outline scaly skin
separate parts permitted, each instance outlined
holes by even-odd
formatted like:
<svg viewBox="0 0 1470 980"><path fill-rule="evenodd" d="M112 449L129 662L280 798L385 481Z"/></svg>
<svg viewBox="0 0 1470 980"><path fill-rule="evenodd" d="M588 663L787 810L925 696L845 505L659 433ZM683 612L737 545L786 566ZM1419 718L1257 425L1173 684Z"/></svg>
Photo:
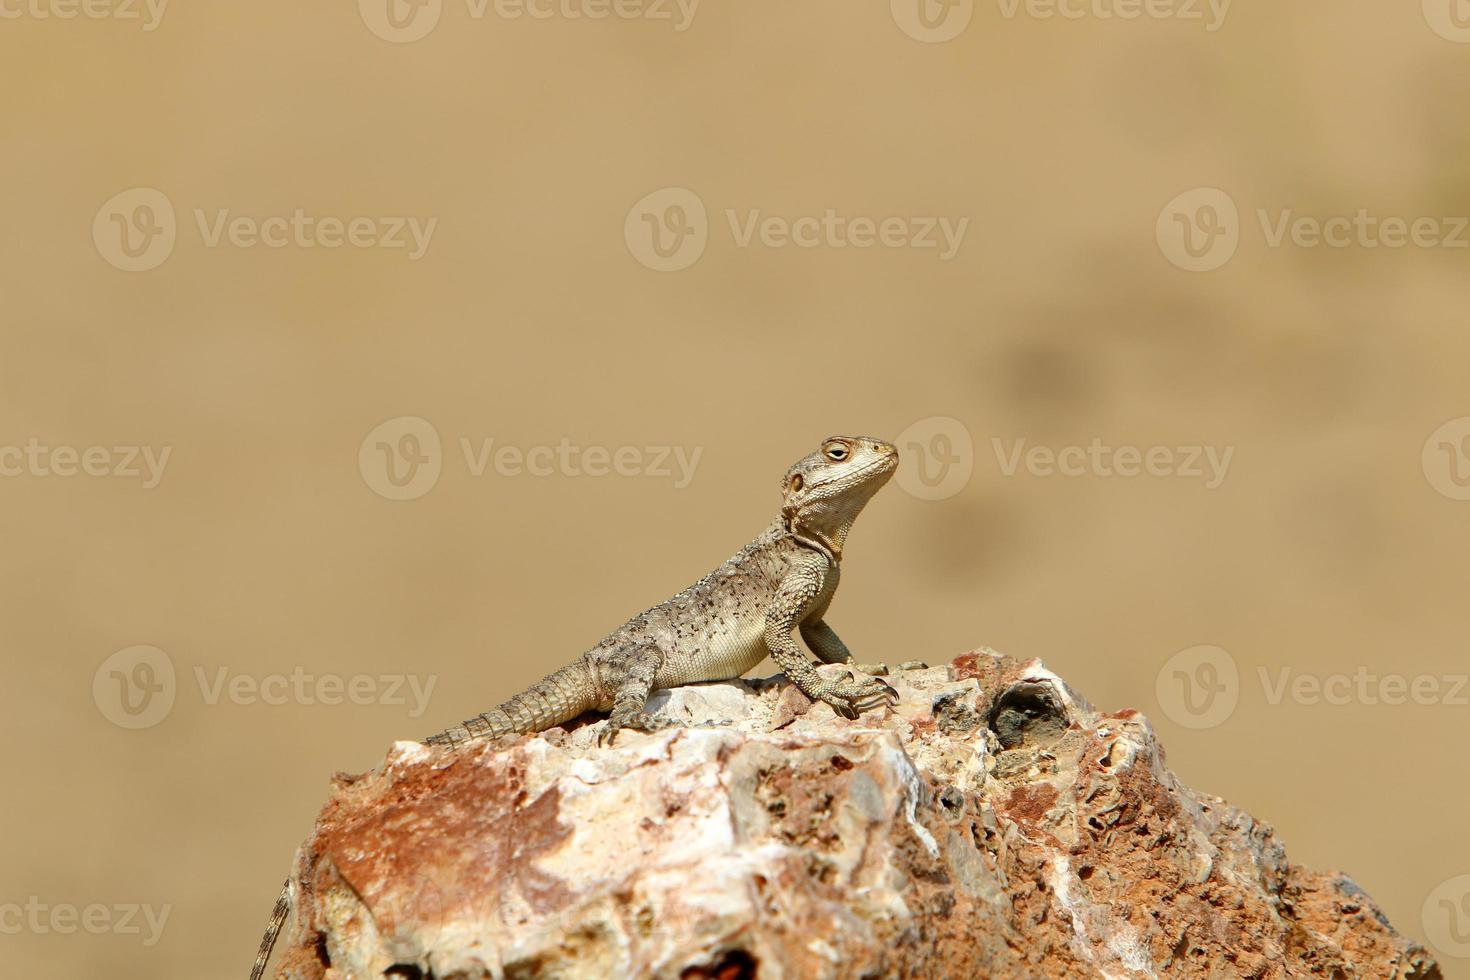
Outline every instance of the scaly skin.
<svg viewBox="0 0 1470 980"><path fill-rule="evenodd" d="M273 946L290 910L289 879L276 902L266 931L261 942L255 962L250 975L251 980L260 980L266 968Z"/></svg>
<svg viewBox="0 0 1470 980"><path fill-rule="evenodd" d="M599 740L610 743L621 728L648 732L664 725L644 710L652 689L739 677L770 654L790 680L810 698L828 703L845 716L856 717L858 707L894 695L888 685L875 678L834 681L822 679L792 637L798 630L812 652L825 663L854 664L850 652L823 618L839 582L842 550L856 515L892 474L898 464L897 450L887 442L859 437L834 437L789 469L783 479L784 504L781 515L745 548L689 588L626 622L575 661L500 706L427 739L427 744L455 747L475 739L541 731L595 710L612 713Z"/></svg>
<svg viewBox="0 0 1470 980"><path fill-rule="evenodd" d="M770 654L791 682L812 699L824 702L846 717L856 718L859 708L898 698L892 688L876 677L823 679L792 636L797 632L821 662L858 666L824 617L839 582L842 553L851 526L866 503L889 480L898 464L897 449L889 443L865 437L833 437L791 467L783 478L782 514L746 547L689 588L626 622L579 658L494 709L426 739L427 744L455 748L473 740L546 730L591 711L611 712L598 742L608 745L622 729L650 732L668 724L645 711L652 689L739 677ZM281 892L250 979L261 980L276 937L289 911L289 892Z"/></svg>

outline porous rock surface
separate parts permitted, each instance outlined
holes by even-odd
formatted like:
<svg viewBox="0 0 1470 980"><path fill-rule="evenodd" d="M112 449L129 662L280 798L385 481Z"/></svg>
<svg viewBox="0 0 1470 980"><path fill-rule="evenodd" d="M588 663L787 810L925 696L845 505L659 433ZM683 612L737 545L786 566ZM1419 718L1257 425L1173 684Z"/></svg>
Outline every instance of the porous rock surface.
<svg viewBox="0 0 1470 980"><path fill-rule="evenodd" d="M362 776L338 776L314 832L298 852L291 881L293 909L275 975L295 980L413 978L517 980L887 978L1238 977L1439 978L1439 969L1424 949L1396 933L1369 897L1344 875L1292 866L1270 827L1220 799L1190 790L1171 774L1147 719L1133 710L1101 714L1037 661L1020 662L983 649L932 669L899 670L889 677L902 701L847 721L778 679L693 686L657 694L650 708L680 725L651 735L623 732L612 749L595 745L602 721L448 750L398 742L380 767Z"/></svg>

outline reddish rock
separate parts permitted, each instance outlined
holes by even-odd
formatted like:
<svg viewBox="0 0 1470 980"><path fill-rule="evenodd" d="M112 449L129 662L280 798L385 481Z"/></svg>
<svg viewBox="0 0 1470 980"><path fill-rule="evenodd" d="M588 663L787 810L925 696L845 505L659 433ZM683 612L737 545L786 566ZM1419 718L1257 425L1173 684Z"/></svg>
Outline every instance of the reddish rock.
<svg viewBox="0 0 1470 980"><path fill-rule="evenodd" d="M849 721L792 693L780 679L696 686L658 695L652 708L687 725L651 735L623 733L611 750L595 746L600 723L448 751L399 742L379 768L361 777L339 777L313 834L298 852L292 886L294 904L277 977L568 980L644 977L694 980L1026 977L1440 978L1426 950L1396 933L1370 899L1345 876L1293 867L1269 827L1221 800L1186 788L1169 772L1147 718L1131 710L1102 716L1044 667L981 650L941 667L893 674L902 702Z"/></svg>

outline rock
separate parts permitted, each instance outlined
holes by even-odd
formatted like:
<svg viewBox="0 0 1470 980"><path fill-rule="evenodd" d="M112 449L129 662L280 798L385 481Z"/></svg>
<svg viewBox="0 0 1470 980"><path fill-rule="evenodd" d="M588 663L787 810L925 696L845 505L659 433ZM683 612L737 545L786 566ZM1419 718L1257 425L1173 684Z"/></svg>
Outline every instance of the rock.
<svg viewBox="0 0 1470 980"><path fill-rule="evenodd" d="M792 723L797 718L807 713L814 702L793 685L786 685L778 697L766 731L774 731Z"/></svg>
<svg viewBox="0 0 1470 980"><path fill-rule="evenodd" d="M398 742L380 767L362 776L340 776L311 836L298 852L291 881L293 905L276 976L298 980L389 978L571 980L640 977L680 980L1038 977L1440 978L1426 950L1396 933L1371 900L1348 877L1292 866L1270 827L1217 798L1187 789L1170 773L1149 722L1134 710L1102 715L1037 661L1019 662L982 649L938 668L896 672L891 679L902 700L848 722L776 679L694 686L660 694L653 707L687 725L647 735L625 732L609 750L595 746L601 721L447 751Z"/></svg>

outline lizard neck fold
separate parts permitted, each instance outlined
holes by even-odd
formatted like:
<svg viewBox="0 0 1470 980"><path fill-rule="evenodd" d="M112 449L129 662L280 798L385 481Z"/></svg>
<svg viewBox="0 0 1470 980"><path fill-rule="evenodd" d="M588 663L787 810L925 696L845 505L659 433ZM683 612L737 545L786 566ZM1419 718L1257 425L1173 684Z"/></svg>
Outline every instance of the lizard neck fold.
<svg viewBox="0 0 1470 980"><path fill-rule="evenodd" d="M802 523L798 514L791 510L783 510L781 520L784 530L798 543L824 554L833 565L839 565L842 557L842 549L845 542L846 527L839 528L836 534L828 534L819 529Z"/></svg>

